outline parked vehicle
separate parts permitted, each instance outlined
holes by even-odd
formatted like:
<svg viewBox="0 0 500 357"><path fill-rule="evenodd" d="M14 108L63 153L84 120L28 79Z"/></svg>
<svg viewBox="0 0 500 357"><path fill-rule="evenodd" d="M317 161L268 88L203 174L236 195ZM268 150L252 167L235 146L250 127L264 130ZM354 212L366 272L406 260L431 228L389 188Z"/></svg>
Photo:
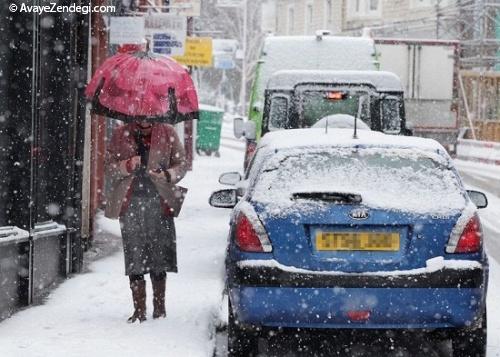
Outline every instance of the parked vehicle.
<svg viewBox="0 0 500 357"><path fill-rule="evenodd" d="M268 36L265 41L257 67L251 93L248 117L256 126L256 139L260 138L261 132L261 127L264 105L264 92L267 84L272 75L280 70L377 70L377 65L374 42L371 38L359 37L342 37L330 36L328 31L318 31L316 36Z"/></svg>
<svg viewBox="0 0 500 357"><path fill-rule="evenodd" d="M455 152L458 129L457 105L458 97L458 67L457 62L459 47L458 41L405 39L339 37L331 36L320 31L317 36L271 36L266 38L252 88L248 117L250 122L255 124L255 140L258 141L263 133L262 129L265 99L264 94L268 82L272 75L280 70L381 70L395 73L401 80L404 93L408 124L414 135L436 139L451 153ZM251 141L246 149L250 152L256 148ZM301 49L302 56L296 56L297 47ZM436 80L436 73L439 73L439 80Z"/></svg>
<svg viewBox="0 0 500 357"><path fill-rule="evenodd" d="M229 297L229 348L232 355L251 355L255 350L260 334L278 328L322 329L334 336L339 329L390 330L412 329L429 332L432 337L451 339L455 356L485 356L486 340L486 295L488 263L483 247L482 232L476 209L487 207L486 195L476 191L466 191L445 149L434 140L385 134L367 130L359 130L354 138L352 129L313 129L284 130L268 133L261 140L243 181L238 184L238 188L214 192L209 201L215 207L234 207L230 224L226 268ZM220 183L235 183L241 178L236 172L221 175Z"/></svg>
<svg viewBox="0 0 500 357"><path fill-rule="evenodd" d="M394 134L411 135L411 131L406 128L405 109L403 95L403 88L398 77L392 73L380 71L339 71L285 70L276 72L269 80L265 92L265 101L262 121L261 136L271 131L318 126L326 126L326 117L330 127L344 126L350 122L354 125L354 117L359 118L362 127L364 124L373 130ZM248 163L255 149L257 135L250 130L245 133L247 140L247 146L245 158L245 168ZM235 131L236 136L243 134Z"/></svg>
<svg viewBox="0 0 500 357"><path fill-rule="evenodd" d="M402 82L405 93L405 102L407 119L415 135L434 139L440 142L450 153L454 153L459 130L457 113L459 88L458 73L459 42L448 40L419 40L378 38L374 39L380 70L393 72L398 75Z"/></svg>

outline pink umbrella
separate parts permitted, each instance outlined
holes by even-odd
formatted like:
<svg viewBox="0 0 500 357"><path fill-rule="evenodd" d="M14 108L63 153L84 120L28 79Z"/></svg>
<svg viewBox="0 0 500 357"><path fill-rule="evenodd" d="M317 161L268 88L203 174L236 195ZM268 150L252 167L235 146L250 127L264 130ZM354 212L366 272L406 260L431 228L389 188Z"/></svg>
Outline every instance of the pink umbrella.
<svg viewBox="0 0 500 357"><path fill-rule="evenodd" d="M108 58L98 69L88 85L85 92L87 99L91 101L93 113L102 115L126 121L139 120L149 120L173 123L198 118L198 100L196 90L189 74L182 66L170 58L143 52L121 53Z"/></svg>

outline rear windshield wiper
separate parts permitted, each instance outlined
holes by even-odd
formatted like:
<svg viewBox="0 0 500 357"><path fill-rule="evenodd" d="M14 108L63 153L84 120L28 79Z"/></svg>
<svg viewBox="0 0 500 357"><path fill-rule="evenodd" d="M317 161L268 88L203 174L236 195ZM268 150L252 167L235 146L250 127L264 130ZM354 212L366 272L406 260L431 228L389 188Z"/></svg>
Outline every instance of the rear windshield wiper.
<svg viewBox="0 0 500 357"><path fill-rule="evenodd" d="M298 192L292 194L292 200L301 199L322 201L329 202L337 204L358 204L362 202L362 197L358 194L338 192Z"/></svg>

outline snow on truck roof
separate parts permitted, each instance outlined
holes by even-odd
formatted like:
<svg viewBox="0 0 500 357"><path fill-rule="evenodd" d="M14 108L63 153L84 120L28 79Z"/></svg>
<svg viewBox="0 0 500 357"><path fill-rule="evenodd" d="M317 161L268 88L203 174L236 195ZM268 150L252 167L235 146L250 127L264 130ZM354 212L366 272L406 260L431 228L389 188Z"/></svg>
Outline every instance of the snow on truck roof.
<svg viewBox="0 0 500 357"><path fill-rule="evenodd" d="M390 135L375 131L358 130L357 135L357 139L353 139L353 129L345 129L331 128L326 132L325 128L310 128L306 129L293 129L270 132L263 136L258 146L260 148L264 147L270 149L290 149L304 147L346 147L361 146L377 148L393 148L416 149L429 152L440 153L446 157L449 157L445 149L436 140L417 137L407 136Z"/></svg>
<svg viewBox="0 0 500 357"><path fill-rule="evenodd" d="M399 77L393 73L382 71L352 71L318 70L281 70L272 75L268 82L267 87L268 90L293 90L297 85L307 83L336 84L359 84L370 85L376 88L377 91L384 92L402 92L403 88Z"/></svg>
<svg viewBox="0 0 500 357"><path fill-rule="evenodd" d="M342 37L325 35L319 40L314 36L269 36L265 40L261 58L266 63L269 59L278 66L273 72L280 69L335 69L362 70L375 69L375 49L373 39L361 37Z"/></svg>
<svg viewBox="0 0 500 357"><path fill-rule="evenodd" d="M371 38L352 37L323 36L321 40L317 40L316 36L268 36L265 41L260 60L262 64L259 76L264 86L273 73L280 70L304 69L329 70L376 70L375 48L374 42Z"/></svg>

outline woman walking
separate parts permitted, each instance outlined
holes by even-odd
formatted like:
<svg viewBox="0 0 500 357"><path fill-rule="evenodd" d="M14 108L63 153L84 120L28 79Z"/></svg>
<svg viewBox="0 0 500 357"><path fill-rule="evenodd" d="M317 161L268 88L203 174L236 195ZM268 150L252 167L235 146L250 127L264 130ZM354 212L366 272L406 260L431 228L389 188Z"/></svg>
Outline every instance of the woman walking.
<svg viewBox="0 0 500 357"><path fill-rule="evenodd" d="M125 261L125 274L129 277L133 300L134 312L127 321L131 323L137 321L142 322L146 320L146 282L144 276L149 273L153 289L153 318L166 317L165 301L166 279L166 272L177 272L176 245L176 236L173 216L177 213L174 208L183 197L178 197L183 194L175 184L183 178L186 172L186 165L184 149L172 125L138 120L119 127L113 133L107 152L107 173L111 181L111 189L107 199L106 216L112 218L120 218Z"/></svg>

